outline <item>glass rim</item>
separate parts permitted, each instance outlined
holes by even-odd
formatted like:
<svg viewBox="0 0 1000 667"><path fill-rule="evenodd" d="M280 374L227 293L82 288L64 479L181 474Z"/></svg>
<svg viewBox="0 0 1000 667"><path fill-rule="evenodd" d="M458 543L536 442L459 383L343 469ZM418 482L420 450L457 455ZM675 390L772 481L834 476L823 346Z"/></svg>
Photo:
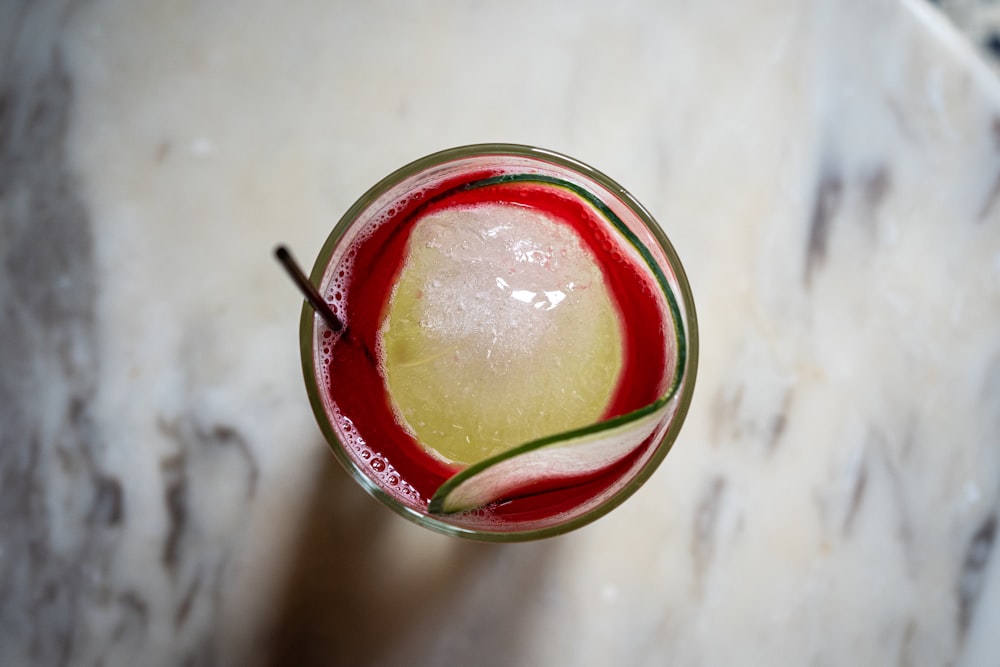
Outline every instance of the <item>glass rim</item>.
<svg viewBox="0 0 1000 667"><path fill-rule="evenodd" d="M578 160L554 151L527 145L506 143L480 143L449 148L429 154L405 164L380 180L353 203L334 226L316 257L310 275L313 285L320 286L334 252L343 235L378 198L409 178L434 167L467 158L496 156L526 158L567 169L603 187L628 208L652 235L663 252L673 275L683 320L678 327L686 335L687 351L683 366L678 371L678 388L672 400L677 400L677 406L653 453L624 485L595 507L579 515L552 525L522 530L496 530L455 525L434 515L423 513L405 505L383 489L378 483L362 471L345 450L323 403L315 366L315 312L308 302L303 303L300 319L299 341L303 375L310 404L325 440L339 462L362 488L398 514L421 526L446 535L487 542L520 542L551 537L569 532L597 520L620 505L640 488L658 468L672 447L686 418L693 395L698 365L699 341L697 319L691 288L679 256L660 225L638 200L619 184L602 172Z"/></svg>

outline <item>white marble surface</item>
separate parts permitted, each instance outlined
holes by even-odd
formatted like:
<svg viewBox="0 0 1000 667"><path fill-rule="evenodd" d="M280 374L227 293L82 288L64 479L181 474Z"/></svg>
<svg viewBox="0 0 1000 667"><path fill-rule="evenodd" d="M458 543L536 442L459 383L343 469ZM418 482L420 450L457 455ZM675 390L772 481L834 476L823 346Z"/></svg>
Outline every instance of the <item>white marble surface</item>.
<svg viewBox="0 0 1000 667"><path fill-rule="evenodd" d="M0 107L0 474L0 665L607 665L1000 665L1000 564L995 547L1000 485L1000 82L934 9L915 0L642 2L320 2L96 1L12 3L0 8L3 86ZM324 447L304 396L297 351L298 298L269 255L279 240L310 257L353 199L392 168L438 148L480 141L530 142L577 156L623 182L661 221L686 263L699 307L703 361L688 424L663 467L637 495L601 521L565 537L521 545L478 545L436 535L405 522L355 488Z"/></svg>

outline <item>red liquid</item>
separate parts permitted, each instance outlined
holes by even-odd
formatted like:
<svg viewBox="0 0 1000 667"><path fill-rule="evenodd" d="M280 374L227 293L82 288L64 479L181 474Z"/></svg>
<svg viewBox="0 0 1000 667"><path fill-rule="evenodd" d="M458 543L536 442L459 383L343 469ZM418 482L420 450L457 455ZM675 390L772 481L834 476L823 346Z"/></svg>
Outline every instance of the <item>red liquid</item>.
<svg viewBox="0 0 1000 667"><path fill-rule="evenodd" d="M659 288L649 271L634 254L622 251L623 239L595 209L571 192L544 182L522 181L480 184L495 174L479 172L448 181L401 207L347 252L349 274L326 294L347 325L347 334L338 336L324 330L320 345L327 361L326 387L342 418L337 420L345 443L357 444L355 460L370 467L387 491L407 504L422 509L441 483L460 469L433 458L396 421L376 359L376 341L392 290L406 257L408 238L416 222L428 213L452 207L485 204L502 204L534 208L571 227L596 259L622 324L623 362L619 380L604 417L614 417L650 404L665 392L672 368L664 333L671 327ZM556 516L605 494L658 440L659 431L625 459L598 473L553 484L552 479L521 491L516 498L486 509L498 527Z"/></svg>

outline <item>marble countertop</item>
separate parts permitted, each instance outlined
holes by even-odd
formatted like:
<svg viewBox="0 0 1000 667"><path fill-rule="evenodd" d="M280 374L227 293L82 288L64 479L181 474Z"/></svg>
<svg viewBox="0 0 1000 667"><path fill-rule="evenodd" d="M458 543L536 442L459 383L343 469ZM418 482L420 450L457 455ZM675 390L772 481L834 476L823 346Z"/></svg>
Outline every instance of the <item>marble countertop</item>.
<svg viewBox="0 0 1000 667"><path fill-rule="evenodd" d="M1000 491L1000 79L933 5L915 0L620 2L425 3L62 1L5 3L0 9L0 307L0 665L996 665L1000 659L1000 561L996 548ZM479 544L439 536L402 520L354 486L326 449L307 404L296 345L300 301L270 255L278 241L311 258L343 211L376 180L411 159L444 147L486 141L532 143L582 158L625 185L656 215L686 263L700 314L701 366L689 420L668 460L642 490L606 518L564 537L518 545Z"/></svg>
<svg viewBox="0 0 1000 667"><path fill-rule="evenodd" d="M993 67L995 72L1000 72L1000 3L996 0L930 0L942 11L979 51L988 64Z"/></svg>

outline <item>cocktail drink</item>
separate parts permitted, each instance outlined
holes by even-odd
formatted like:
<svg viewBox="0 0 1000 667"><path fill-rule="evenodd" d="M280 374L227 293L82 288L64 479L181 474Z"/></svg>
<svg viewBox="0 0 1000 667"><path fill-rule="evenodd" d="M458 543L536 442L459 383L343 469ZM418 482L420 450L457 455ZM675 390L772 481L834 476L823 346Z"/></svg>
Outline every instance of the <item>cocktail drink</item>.
<svg viewBox="0 0 1000 667"><path fill-rule="evenodd" d="M677 435L691 399L697 358L696 322L690 291L678 258L658 225L630 195L606 176L574 160L545 150L513 145L479 145L448 150L420 159L385 178L354 204L332 232L317 259L310 278L337 318L321 318L307 303L301 318L301 351L307 389L317 420L337 457L364 488L402 515L440 532L486 540L523 540L557 534L595 520L632 494L661 462Z"/></svg>

